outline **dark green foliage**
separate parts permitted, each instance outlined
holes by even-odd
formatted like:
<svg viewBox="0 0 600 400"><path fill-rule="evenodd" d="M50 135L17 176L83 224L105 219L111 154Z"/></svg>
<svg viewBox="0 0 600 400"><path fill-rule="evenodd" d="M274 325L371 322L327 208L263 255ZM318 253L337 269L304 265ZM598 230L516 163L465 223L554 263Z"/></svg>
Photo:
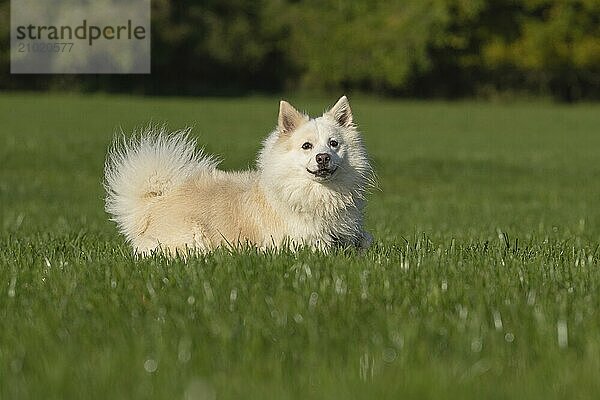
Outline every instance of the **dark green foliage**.
<svg viewBox="0 0 600 400"><path fill-rule="evenodd" d="M552 96L562 100L597 99L600 95L600 2L593 0L397 0L381 2L370 0L341 1L337 0L308 1L263 0L184 1L153 0L152 5L152 37L153 51L151 76L105 76L11 77L2 73L0 77L0 88L37 88L70 87L84 90L133 91L140 93L186 94L212 93L225 94L264 90L301 89L335 91L355 89L381 94L423 97L450 97L474 95L489 97L510 93ZM0 0L0 36L0 67L8 73L8 0Z"/></svg>

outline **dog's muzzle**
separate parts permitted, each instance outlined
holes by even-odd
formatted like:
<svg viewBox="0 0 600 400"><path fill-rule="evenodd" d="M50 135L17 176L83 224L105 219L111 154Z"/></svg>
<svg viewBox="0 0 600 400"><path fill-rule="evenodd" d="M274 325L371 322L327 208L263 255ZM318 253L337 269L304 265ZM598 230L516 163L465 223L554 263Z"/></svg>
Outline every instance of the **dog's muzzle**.
<svg viewBox="0 0 600 400"><path fill-rule="evenodd" d="M337 167L333 168L318 168L317 170L313 171L307 169L307 173L308 172L317 177L324 178L330 177L331 176L337 171Z"/></svg>

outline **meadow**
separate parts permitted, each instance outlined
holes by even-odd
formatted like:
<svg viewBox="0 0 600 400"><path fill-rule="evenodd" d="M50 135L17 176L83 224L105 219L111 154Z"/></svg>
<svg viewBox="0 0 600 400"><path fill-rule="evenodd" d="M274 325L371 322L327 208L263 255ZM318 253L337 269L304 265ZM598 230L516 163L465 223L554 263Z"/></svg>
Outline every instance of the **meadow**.
<svg viewBox="0 0 600 400"><path fill-rule="evenodd" d="M268 253L219 251L184 261L160 258L136 259L103 210L102 170L106 151L117 129L127 132L150 121L167 122L174 130L189 125L207 151L221 156L223 169L251 168L263 137L275 126L279 98L195 99L3 93L0 102L0 399L133 399L368 399L426 398L499 399L588 399L600 396L600 104L561 105L544 102L483 103L477 102L402 102L363 97L349 99L378 173L379 187L370 194L366 224L376 243L366 252L340 251L326 256L308 251ZM293 104L316 115L335 99L288 98Z"/></svg>

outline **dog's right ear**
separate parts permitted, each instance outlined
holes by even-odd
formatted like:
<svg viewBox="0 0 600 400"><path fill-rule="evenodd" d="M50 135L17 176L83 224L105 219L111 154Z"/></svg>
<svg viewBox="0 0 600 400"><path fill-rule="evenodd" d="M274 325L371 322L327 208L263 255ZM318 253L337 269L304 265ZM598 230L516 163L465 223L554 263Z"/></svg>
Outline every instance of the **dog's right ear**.
<svg viewBox="0 0 600 400"><path fill-rule="evenodd" d="M283 100L280 103L278 122L278 129L281 134L288 134L292 132L303 124L308 121L308 117L297 110L289 103Z"/></svg>

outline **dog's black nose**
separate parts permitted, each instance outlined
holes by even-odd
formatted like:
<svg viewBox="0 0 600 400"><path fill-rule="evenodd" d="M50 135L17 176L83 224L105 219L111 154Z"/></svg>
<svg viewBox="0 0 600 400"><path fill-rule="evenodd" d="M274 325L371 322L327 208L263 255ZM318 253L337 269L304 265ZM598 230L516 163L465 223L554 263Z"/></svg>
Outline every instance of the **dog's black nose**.
<svg viewBox="0 0 600 400"><path fill-rule="evenodd" d="M327 167L331 159L330 155L326 153L320 153L316 155L316 161L319 167Z"/></svg>

